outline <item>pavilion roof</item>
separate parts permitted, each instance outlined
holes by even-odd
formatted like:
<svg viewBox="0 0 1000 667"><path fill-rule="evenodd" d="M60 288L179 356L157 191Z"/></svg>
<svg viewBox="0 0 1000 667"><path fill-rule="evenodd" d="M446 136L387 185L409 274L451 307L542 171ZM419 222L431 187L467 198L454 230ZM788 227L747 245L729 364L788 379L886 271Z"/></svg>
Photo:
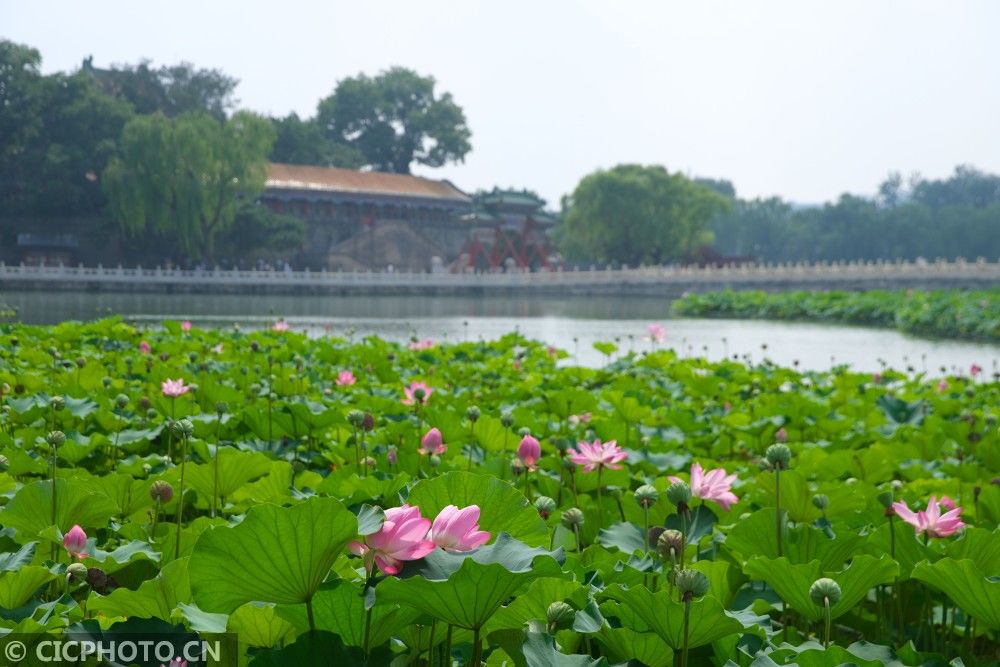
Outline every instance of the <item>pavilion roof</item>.
<svg viewBox="0 0 1000 667"><path fill-rule="evenodd" d="M309 190L446 200L462 203L470 203L472 198L447 180L437 180L411 175L316 166L270 163L266 183L267 189Z"/></svg>

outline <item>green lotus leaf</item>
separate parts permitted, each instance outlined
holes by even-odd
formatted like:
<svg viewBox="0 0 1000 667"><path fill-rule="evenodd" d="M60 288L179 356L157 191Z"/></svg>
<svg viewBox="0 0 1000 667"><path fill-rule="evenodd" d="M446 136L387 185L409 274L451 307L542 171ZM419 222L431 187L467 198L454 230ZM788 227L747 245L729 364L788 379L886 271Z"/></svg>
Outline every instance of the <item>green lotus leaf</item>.
<svg viewBox="0 0 1000 667"><path fill-rule="evenodd" d="M271 505L260 505L251 509L244 520L234 528L215 528L204 532L195 545L189 564L189 570L194 600L204 611L230 613L244 603L254 601L288 604L303 603L310 600L329 572L334 561L349 541L357 535L357 519L341 502L328 498L315 497L288 508Z"/></svg>
<svg viewBox="0 0 1000 667"><path fill-rule="evenodd" d="M156 577L141 584L137 590L119 588L105 596L94 595L88 603L88 609L109 616L170 619L174 611L180 603L191 602L191 593L187 558L182 558L165 565Z"/></svg>
<svg viewBox="0 0 1000 667"><path fill-rule="evenodd" d="M248 603L241 606L228 617L227 631L237 633L241 645L262 648L270 648L290 641L299 633L293 624L277 615L274 606L257 603Z"/></svg>
<svg viewBox="0 0 1000 667"><path fill-rule="evenodd" d="M47 568L39 566L26 566L16 571L0 572L0 609L16 609L26 604L43 585L55 579L56 575L50 572Z"/></svg>
<svg viewBox="0 0 1000 667"><path fill-rule="evenodd" d="M580 655L567 655L558 651L555 645L555 639L549 634L538 632L527 632L521 650L528 664L532 667L594 667L605 666L609 664L606 658L594 659L588 656Z"/></svg>
<svg viewBox="0 0 1000 667"><path fill-rule="evenodd" d="M70 530L75 523L85 529L104 528L115 512L115 508L105 495L95 493L87 482L81 480L56 478L56 527L64 533ZM26 541L38 536L43 530L52 524L52 486L50 481L43 480L31 483L21 488L0 513L0 524L15 529L19 540Z"/></svg>
<svg viewBox="0 0 1000 667"><path fill-rule="evenodd" d="M1000 580L985 576L974 561L966 559L958 560L948 557L931 564L926 562L920 563L914 568L912 577L946 594L965 612L993 631L1000 629Z"/></svg>
<svg viewBox="0 0 1000 667"><path fill-rule="evenodd" d="M231 498L233 494L250 482L268 473L271 469L272 461L266 456L257 452L244 452L228 447L219 447L216 452L216 459L206 463L186 466L186 483L206 498L212 497L215 486L216 465L218 465L218 498Z"/></svg>
<svg viewBox="0 0 1000 667"><path fill-rule="evenodd" d="M628 554L632 554L636 552L644 552L648 550L647 544L641 528L630 522L619 522L599 531L598 540L601 545L610 548L616 548Z"/></svg>

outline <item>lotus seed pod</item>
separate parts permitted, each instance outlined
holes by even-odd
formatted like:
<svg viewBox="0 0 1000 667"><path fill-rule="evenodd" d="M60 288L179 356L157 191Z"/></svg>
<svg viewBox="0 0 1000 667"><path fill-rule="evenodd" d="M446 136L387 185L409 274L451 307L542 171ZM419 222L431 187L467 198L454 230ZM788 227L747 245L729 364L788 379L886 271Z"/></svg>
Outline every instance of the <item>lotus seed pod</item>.
<svg viewBox="0 0 1000 667"><path fill-rule="evenodd" d="M229 412L229 408L228 403L224 401L218 401L215 405L215 409L217 414L221 416Z"/></svg>
<svg viewBox="0 0 1000 667"><path fill-rule="evenodd" d="M690 600L691 598L704 596L708 591L710 587L709 581L706 575L698 570L689 569L685 569L678 572L675 577L674 582L683 599Z"/></svg>
<svg viewBox="0 0 1000 667"><path fill-rule="evenodd" d="M144 396L139 399L139 405L140 409L145 410L149 410L151 406L151 402L149 398Z"/></svg>
<svg viewBox="0 0 1000 667"><path fill-rule="evenodd" d="M102 379L102 383L103 385L106 389L110 387L112 383L112 379L108 376L104 376Z"/></svg>
<svg viewBox="0 0 1000 667"><path fill-rule="evenodd" d="M75 562L67 566L66 574L68 580L75 581L85 581L88 573L88 568L83 563Z"/></svg>
<svg viewBox="0 0 1000 667"><path fill-rule="evenodd" d="M183 419L173 421L170 426L172 435L178 438L188 438L192 436L194 428L192 422L185 418Z"/></svg>
<svg viewBox="0 0 1000 667"><path fill-rule="evenodd" d="M666 529L661 526L653 526L648 529L646 544L649 545L657 545L660 536L664 533Z"/></svg>
<svg viewBox="0 0 1000 667"><path fill-rule="evenodd" d="M11 392L11 386L7 383L3 383L0 387L0 394L4 395L12 393Z"/></svg>
<svg viewBox="0 0 1000 667"><path fill-rule="evenodd" d="M66 437L62 431L55 430L48 433L46 437L46 440L49 445L53 447L58 447L62 445L65 441Z"/></svg>
<svg viewBox="0 0 1000 667"><path fill-rule="evenodd" d="M362 423L362 427L364 431L369 432L373 430L375 425L375 419L371 412L365 412Z"/></svg>
<svg viewBox="0 0 1000 667"><path fill-rule="evenodd" d="M61 396L53 396L50 400L49 404L51 408L55 411L60 411L64 409L65 405L65 399Z"/></svg>
<svg viewBox="0 0 1000 667"><path fill-rule="evenodd" d="M571 628L574 623L576 612L568 603L561 601L551 603L548 607L546 612L547 620L548 632L553 633L559 630Z"/></svg>
<svg viewBox="0 0 1000 667"><path fill-rule="evenodd" d="M535 500L534 505L539 514L543 519L547 519L552 513L556 511L557 507L555 500L547 496L540 496Z"/></svg>
<svg viewBox="0 0 1000 667"><path fill-rule="evenodd" d="M890 482L890 486L892 490L897 491L901 490L903 486L903 481L894 479Z"/></svg>
<svg viewBox="0 0 1000 667"><path fill-rule="evenodd" d="M0 472L6 472L9 468L9 460L6 455L0 454Z"/></svg>
<svg viewBox="0 0 1000 667"><path fill-rule="evenodd" d="M364 418L364 414L361 410L353 409L348 412L347 419L350 424L356 428L360 428L362 426Z"/></svg>
<svg viewBox="0 0 1000 667"><path fill-rule="evenodd" d="M893 491L889 490L878 494L877 499L880 504L885 508L890 508L894 501L894 495Z"/></svg>
<svg viewBox="0 0 1000 667"><path fill-rule="evenodd" d="M568 528L573 528L584 524L585 520L583 512L577 508L569 508L563 512L561 520L563 525Z"/></svg>
<svg viewBox="0 0 1000 667"><path fill-rule="evenodd" d="M841 594L841 588L837 582L829 578L819 578L811 586L809 590L809 594L814 603L821 607L825 606L825 601L829 600L830 607L834 605L840 600Z"/></svg>
<svg viewBox="0 0 1000 667"><path fill-rule="evenodd" d="M146 412L146 419L151 421L152 420L156 418L158 414L156 410L152 408L149 408Z"/></svg>
<svg viewBox="0 0 1000 667"><path fill-rule="evenodd" d="M510 428L514 422L513 416L508 412L503 412L500 417L501 424L506 428Z"/></svg>
<svg viewBox="0 0 1000 667"><path fill-rule="evenodd" d="M150 495L153 500L162 504L169 503L173 497L173 488L171 484L163 480L158 480L153 482L150 488Z"/></svg>
<svg viewBox="0 0 1000 667"><path fill-rule="evenodd" d="M425 389L417 387L413 392L413 396L418 402L423 403L426 396L426 392Z"/></svg>
<svg viewBox="0 0 1000 667"><path fill-rule="evenodd" d="M129 397L123 394L116 395L115 404L118 409L124 409L129 403Z"/></svg>
<svg viewBox="0 0 1000 667"><path fill-rule="evenodd" d="M531 430L527 427L520 427L522 428L518 429L517 434L522 438L526 436L531 435Z"/></svg>
<svg viewBox="0 0 1000 667"><path fill-rule="evenodd" d="M690 487L685 482L674 482L667 488L667 498L671 503L680 508L682 505L686 507L690 501L692 496Z"/></svg>
<svg viewBox="0 0 1000 667"><path fill-rule="evenodd" d="M273 402L278 400L278 395L274 392L270 392L268 395L268 400Z"/></svg>
<svg viewBox="0 0 1000 667"><path fill-rule="evenodd" d="M682 553L684 546L684 539L683 535L680 531L673 529L667 529L660 534L656 542L657 549L665 560L670 559L672 555L676 557Z"/></svg>
<svg viewBox="0 0 1000 667"><path fill-rule="evenodd" d="M441 463L441 459L439 455L433 454L428 457L430 467L435 468L439 467Z"/></svg>
<svg viewBox="0 0 1000 667"><path fill-rule="evenodd" d="M812 497L812 501L813 505L818 509L822 510L826 510L829 505L829 497L824 494L818 494Z"/></svg>
<svg viewBox="0 0 1000 667"><path fill-rule="evenodd" d="M646 484L639 487L635 492L635 500L642 508L647 508L656 503L659 497L657 489L654 486Z"/></svg>
<svg viewBox="0 0 1000 667"><path fill-rule="evenodd" d="M791 458L791 451L785 444L775 444L768 447L765 453L765 459L772 468L779 470L787 468Z"/></svg>
<svg viewBox="0 0 1000 667"><path fill-rule="evenodd" d="M467 418L470 422L474 423L478 420L481 415L480 409L476 406L469 406L466 411Z"/></svg>

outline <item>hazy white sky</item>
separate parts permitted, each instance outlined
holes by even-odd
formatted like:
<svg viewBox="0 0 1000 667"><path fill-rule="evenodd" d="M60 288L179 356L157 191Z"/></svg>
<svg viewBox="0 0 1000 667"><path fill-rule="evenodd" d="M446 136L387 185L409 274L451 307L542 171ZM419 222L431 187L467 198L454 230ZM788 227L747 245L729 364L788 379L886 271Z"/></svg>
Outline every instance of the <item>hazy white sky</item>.
<svg viewBox="0 0 1000 667"><path fill-rule="evenodd" d="M316 103L344 76L402 65L433 75L466 111L474 149L463 164L416 172L448 178L467 191L499 185L535 188L554 204L587 172L623 162L661 163L673 171L731 179L742 197L778 194L800 202L818 202L847 191L871 192L890 170L941 177L961 162L1000 172L1000 2L993 0L689 0L682 2L613 0L572 2L559 0L447 1L231 0L0 1L0 36L39 48L46 71L76 68L87 54L100 66L149 58L160 65L186 60L199 66L219 68L240 79L240 105L263 113L313 115Z"/></svg>

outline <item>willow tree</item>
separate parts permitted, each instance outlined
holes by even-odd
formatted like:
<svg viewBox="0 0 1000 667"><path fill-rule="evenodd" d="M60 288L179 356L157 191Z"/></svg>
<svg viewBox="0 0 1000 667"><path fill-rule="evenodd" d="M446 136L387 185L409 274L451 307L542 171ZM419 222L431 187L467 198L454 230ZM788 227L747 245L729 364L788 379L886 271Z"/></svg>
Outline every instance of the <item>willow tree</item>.
<svg viewBox="0 0 1000 667"><path fill-rule="evenodd" d="M206 113L185 114L170 119L159 113L136 117L123 128L118 157L105 168L103 181L114 217L128 234L150 233L170 238L193 258L213 260L215 236L232 225L241 201L252 200L263 190L266 178L267 157L274 139L274 130L268 121L250 113L241 112L222 122Z"/></svg>

